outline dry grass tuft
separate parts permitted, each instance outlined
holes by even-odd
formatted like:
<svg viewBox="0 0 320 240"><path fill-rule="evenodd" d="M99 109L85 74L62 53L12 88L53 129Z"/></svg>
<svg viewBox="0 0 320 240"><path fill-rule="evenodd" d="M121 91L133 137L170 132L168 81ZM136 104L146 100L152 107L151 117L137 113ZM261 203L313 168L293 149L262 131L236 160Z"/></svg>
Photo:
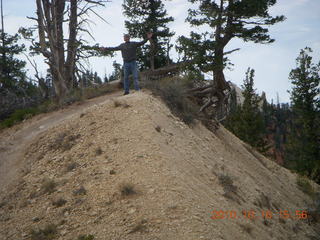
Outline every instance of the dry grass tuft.
<svg viewBox="0 0 320 240"><path fill-rule="evenodd" d="M82 185L80 188L73 191L73 195L86 195L87 191L86 190Z"/></svg>
<svg viewBox="0 0 320 240"><path fill-rule="evenodd" d="M298 188L306 194L313 198L315 197L315 191L311 184L309 179L308 178L304 176L298 175L296 181L296 185L297 183Z"/></svg>
<svg viewBox="0 0 320 240"><path fill-rule="evenodd" d="M60 207L64 205L67 201L65 199L61 198L58 199L53 201L52 200L52 205L54 205L56 207Z"/></svg>
<svg viewBox="0 0 320 240"><path fill-rule="evenodd" d="M146 225L145 225L147 221L144 219L142 220L133 226L133 228L129 231L130 235L131 233L140 232L145 232L147 229Z"/></svg>
<svg viewBox="0 0 320 240"><path fill-rule="evenodd" d="M131 183L122 183L119 187L120 192L122 196L128 196L132 195L137 194L137 193L133 184Z"/></svg>
<svg viewBox="0 0 320 240"><path fill-rule="evenodd" d="M77 240L93 240L94 239L94 235L90 235L92 234L88 235L82 235L78 236Z"/></svg>
<svg viewBox="0 0 320 240"><path fill-rule="evenodd" d="M47 178L45 178L45 180L44 178L41 186L41 189L44 194L46 193L50 194L54 192L56 189L57 184L54 180Z"/></svg>
<svg viewBox="0 0 320 240"><path fill-rule="evenodd" d="M34 230L33 228L30 232L31 238L31 240L48 240L55 239L57 235L57 226L54 224L48 224L42 229Z"/></svg>
<svg viewBox="0 0 320 240"><path fill-rule="evenodd" d="M102 147L98 147L95 151L95 155L98 156L102 154L103 152L101 148Z"/></svg>
<svg viewBox="0 0 320 240"><path fill-rule="evenodd" d="M155 128L155 129L157 132L161 132L161 128L158 124Z"/></svg>
<svg viewBox="0 0 320 240"><path fill-rule="evenodd" d="M243 230L249 234L251 234L253 230L253 227L248 224L239 224L239 225Z"/></svg>

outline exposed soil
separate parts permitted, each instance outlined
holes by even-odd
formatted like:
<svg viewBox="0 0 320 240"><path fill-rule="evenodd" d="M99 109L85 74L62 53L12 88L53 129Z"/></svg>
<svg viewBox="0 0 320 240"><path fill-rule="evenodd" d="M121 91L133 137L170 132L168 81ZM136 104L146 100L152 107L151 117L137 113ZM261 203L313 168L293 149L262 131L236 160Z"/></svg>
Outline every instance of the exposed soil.
<svg viewBox="0 0 320 240"><path fill-rule="evenodd" d="M310 219L303 219L301 213L313 204L312 199L296 187L296 175L285 169L256 152L221 126L214 134L198 122L191 127L186 125L174 116L161 100L152 96L148 91L144 91L123 96L120 92L105 96L53 113L38 116L0 134L1 144L1 153L0 234L0 239L31 239L37 230L45 228L49 224L55 224L55 239L77 239L81 235L92 235L99 240L147 240L250 239L319 239L319 223L310 223ZM315 189L319 192L319 185L314 185Z"/></svg>
<svg viewBox="0 0 320 240"><path fill-rule="evenodd" d="M47 113L38 115L11 128L6 129L0 132L0 191L3 190L11 184L14 184L21 176L20 172L24 165L22 161L23 159L23 154L30 144L33 139L41 133L67 119L84 111L94 105L98 104L102 104L107 101L121 95L121 91L88 100L84 102L77 103L55 112Z"/></svg>

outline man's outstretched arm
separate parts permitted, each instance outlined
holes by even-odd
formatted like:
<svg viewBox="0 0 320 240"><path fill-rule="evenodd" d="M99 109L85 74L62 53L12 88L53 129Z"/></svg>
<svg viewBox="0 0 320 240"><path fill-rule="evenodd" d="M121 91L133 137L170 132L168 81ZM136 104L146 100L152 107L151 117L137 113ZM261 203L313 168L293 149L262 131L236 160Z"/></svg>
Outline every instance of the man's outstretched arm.
<svg viewBox="0 0 320 240"><path fill-rule="evenodd" d="M120 45L116 47L101 47L100 50L103 51L116 51L121 50L121 46L120 48L121 45Z"/></svg>
<svg viewBox="0 0 320 240"><path fill-rule="evenodd" d="M137 45L138 47L144 45L149 39L150 41L153 35L154 34L150 32L148 33L147 34L147 38L142 41L137 43Z"/></svg>

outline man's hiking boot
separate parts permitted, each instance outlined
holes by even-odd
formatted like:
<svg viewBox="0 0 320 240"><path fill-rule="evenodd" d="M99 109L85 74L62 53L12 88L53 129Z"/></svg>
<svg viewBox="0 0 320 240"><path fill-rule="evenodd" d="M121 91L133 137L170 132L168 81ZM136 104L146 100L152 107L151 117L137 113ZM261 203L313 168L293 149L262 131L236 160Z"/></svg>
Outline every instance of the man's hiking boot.
<svg viewBox="0 0 320 240"><path fill-rule="evenodd" d="M123 96L124 95L128 95L130 93L128 92L124 92Z"/></svg>

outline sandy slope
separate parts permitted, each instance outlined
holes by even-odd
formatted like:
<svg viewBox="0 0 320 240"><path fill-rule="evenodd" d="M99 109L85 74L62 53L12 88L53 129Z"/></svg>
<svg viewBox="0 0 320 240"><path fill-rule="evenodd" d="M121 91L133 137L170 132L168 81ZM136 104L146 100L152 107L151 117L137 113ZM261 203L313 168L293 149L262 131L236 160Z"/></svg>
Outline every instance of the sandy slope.
<svg viewBox="0 0 320 240"><path fill-rule="evenodd" d="M214 134L198 123L192 129L173 116L163 103L146 92L140 92L106 101L99 105L94 105L81 111L76 111L67 118L59 120L54 126L37 133L31 144L27 146L20 163L25 170L16 187L1 193L0 224L0 239L30 239L30 229L42 228L49 223L57 224L57 239L76 239L81 234L92 234L97 239L121 240L126 239L183 239L187 240L204 239L315 239L320 235L315 231L320 225L308 225L307 220L295 219L279 219L279 211L287 211L294 217L296 212L303 210L312 202L310 198L297 189L295 182L296 176L252 150L222 127ZM212 211L230 211L232 216L237 215L236 219L212 219L216 214ZM44 179L51 179L57 184L52 193L45 193L43 186ZM122 194L123 185L131 185L136 193L127 196ZM242 211L251 211L257 216L253 219L247 219L242 215ZM63 206L57 207L51 203L61 198L67 201ZM273 216L266 220L262 216L262 212L273 211Z"/></svg>
<svg viewBox="0 0 320 240"><path fill-rule="evenodd" d="M5 189L11 183L15 183L14 179L19 178L19 173L23 165L22 160L24 151L27 149L32 139L34 138L51 127L57 125L62 121L76 114L93 105L102 103L109 99L112 99L122 94L119 92L115 92L117 93L110 94L92 99L82 103L75 104L58 111L50 113L37 115L37 116L31 119L13 127L12 128L3 130L0 134L0 191Z"/></svg>

